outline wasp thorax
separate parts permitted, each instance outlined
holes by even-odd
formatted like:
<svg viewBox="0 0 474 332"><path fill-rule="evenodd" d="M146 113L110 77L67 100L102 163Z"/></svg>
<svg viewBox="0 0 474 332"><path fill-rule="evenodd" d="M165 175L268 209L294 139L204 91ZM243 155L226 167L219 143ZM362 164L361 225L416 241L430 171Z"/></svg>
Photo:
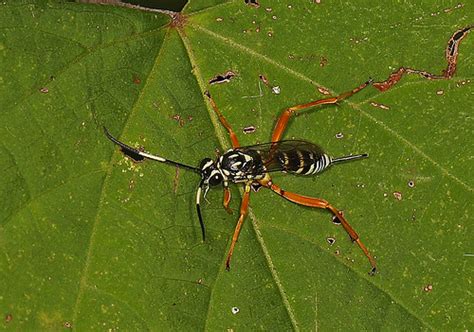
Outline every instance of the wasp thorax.
<svg viewBox="0 0 474 332"><path fill-rule="evenodd" d="M223 179L223 177L221 173L213 160L209 158L204 158L201 162L200 166L202 179L203 179L204 183L213 186L217 185L221 183Z"/></svg>

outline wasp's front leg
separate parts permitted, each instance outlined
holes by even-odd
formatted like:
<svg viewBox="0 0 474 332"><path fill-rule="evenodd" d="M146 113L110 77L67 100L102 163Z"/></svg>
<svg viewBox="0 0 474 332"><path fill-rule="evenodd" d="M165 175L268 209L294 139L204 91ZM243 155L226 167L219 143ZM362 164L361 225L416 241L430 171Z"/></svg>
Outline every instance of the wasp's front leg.
<svg viewBox="0 0 474 332"><path fill-rule="evenodd" d="M233 212L231 208L229 207L231 199L231 194L228 185L228 183L224 183L224 192L223 205L226 211L230 214L234 213Z"/></svg>
<svg viewBox="0 0 474 332"><path fill-rule="evenodd" d="M251 187L250 182L245 185L245 190L242 199L240 210L240 215L234 232L229 250L226 261L226 269L230 271L230 263L236 243L238 239L241 229L244 220L248 212L249 200Z"/></svg>

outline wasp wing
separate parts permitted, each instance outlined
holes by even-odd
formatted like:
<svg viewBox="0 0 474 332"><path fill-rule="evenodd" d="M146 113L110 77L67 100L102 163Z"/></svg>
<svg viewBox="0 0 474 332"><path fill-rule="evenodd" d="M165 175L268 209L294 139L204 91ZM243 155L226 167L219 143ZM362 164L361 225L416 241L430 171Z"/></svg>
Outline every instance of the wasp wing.
<svg viewBox="0 0 474 332"><path fill-rule="evenodd" d="M240 147L235 149L250 155L258 155L261 159L265 168L265 172L287 171L291 172L298 168L301 164L315 161L322 157L324 153L323 149L319 146L310 142L303 140L281 140L283 141L272 142Z"/></svg>

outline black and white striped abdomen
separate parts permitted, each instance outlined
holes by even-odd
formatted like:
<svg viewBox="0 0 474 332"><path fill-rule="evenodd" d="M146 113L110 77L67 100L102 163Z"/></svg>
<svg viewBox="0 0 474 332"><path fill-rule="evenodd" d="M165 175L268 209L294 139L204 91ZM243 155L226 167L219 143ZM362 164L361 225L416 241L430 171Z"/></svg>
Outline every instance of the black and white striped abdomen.
<svg viewBox="0 0 474 332"><path fill-rule="evenodd" d="M281 151L277 151L275 156L276 161L280 164L281 169L285 172L298 174L303 175L312 175L321 172L328 167L331 163L331 158L327 154L323 153L319 153L315 151L302 150L294 149L296 150Z"/></svg>

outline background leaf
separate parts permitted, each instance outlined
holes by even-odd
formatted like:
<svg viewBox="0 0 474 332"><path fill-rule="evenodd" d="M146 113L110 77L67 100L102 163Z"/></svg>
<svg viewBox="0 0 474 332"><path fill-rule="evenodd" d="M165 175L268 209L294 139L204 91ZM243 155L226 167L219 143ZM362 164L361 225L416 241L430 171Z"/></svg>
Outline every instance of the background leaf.
<svg viewBox="0 0 474 332"><path fill-rule="evenodd" d="M204 157L229 147L229 140L202 95L208 88L244 145L268 141L277 115L286 107L324 97L317 89L323 87L335 95L354 88L371 76L380 81L402 65L439 74L446 66L444 54L448 39L457 29L473 24L473 5L449 1L439 2L374 4L368 1L351 2L291 3L273 1L256 8L239 1L211 1L191 2L174 21L165 15L122 8L53 2L6 2L0 6L1 155L0 264L0 307L5 317L1 327L21 330L73 328L82 329L280 329L411 329L472 329L472 232L468 223L472 215L472 80L474 75L472 35L461 44L458 71L453 79L432 81L410 75L384 94L371 87L337 106L327 106L304 113L292 120L285 137L305 138L323 145L332 156L368 152L371 158L336 167L315 178L277 175L273 179L285 189L326 199L342 210L377 259L380 273L369 278L366 259L341 228L333 226L330 214L294 205L265 190L252 194L250 214L239 239L230 273L223 268L226 252L236 219L221 208L221 190L210 191L204 210L209 239L202 244L194 204L197 175L165 165L149 163L132 164L102 134L102 124L123 141L195 166ZM229 83L209 86L209 80L230 70L237 74ZM233 187L233 209L239 210L239 190ZM244 135L242 129L251 125L256 127L255 133ZM325 238L334 236L336 243L330 247ZM272 92L274 85L281 89L280 95ZM268 78L268 87L258 75ZM401 192L400 201L392 193Z"/></svg>

